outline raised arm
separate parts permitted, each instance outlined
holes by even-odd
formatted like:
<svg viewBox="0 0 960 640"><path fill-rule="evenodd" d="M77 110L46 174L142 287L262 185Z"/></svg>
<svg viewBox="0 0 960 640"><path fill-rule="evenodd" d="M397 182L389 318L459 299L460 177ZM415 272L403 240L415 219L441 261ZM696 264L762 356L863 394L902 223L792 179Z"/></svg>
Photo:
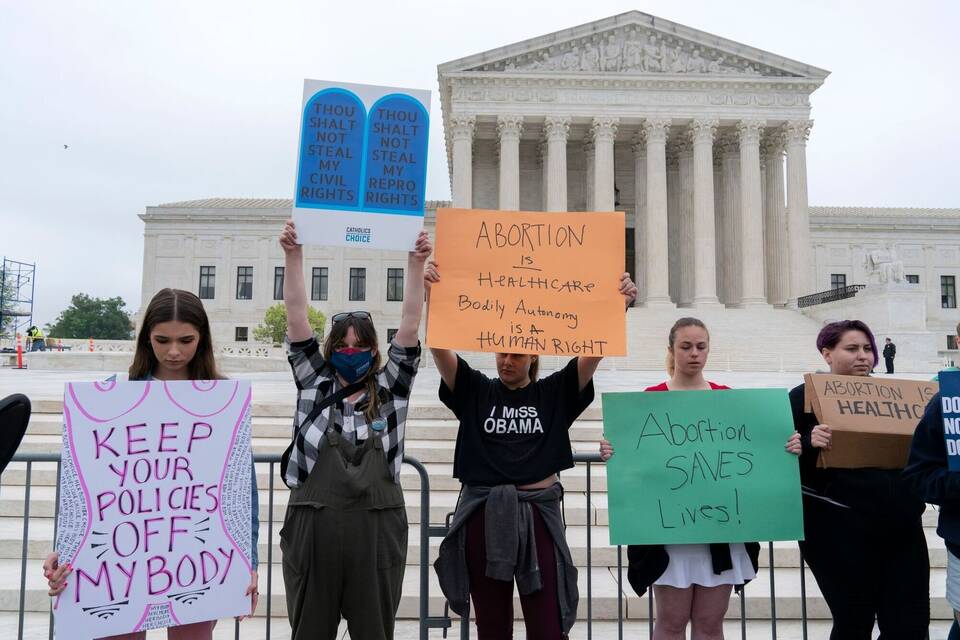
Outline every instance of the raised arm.
<svg viewBox="0 0 960 640"><path fill-rule="evenodd" d="M578 376L579 386L581 390L585 388L592 378L600 363L603 357L581 357L577 358L578 370ZM633 282L628 272L624 272L620 278L619 293L624 296L625 302L625 312L636 298L638 293L637 287Z"/></svg>
<svg viewBox="0 0 960 640"><path fill-rule="evenodd" d="M440 349L431 347L430 350L437 368L444 383L450 391L454 390L458 365L457 355L454 351L447 349ZM431 261L426 264L423 277L424 286L426 290L426 297L429 306L430 293L432 285L440 280L438 264L433 261Z"/></svg>
<svg viewBox="0 0 960 640"><path fill-rule="evenodd" d="M287 337L292 342L299 342L309 339L314 333L308 321L306 292L303 271L303 252L302 245L298 244L296 230L292 220L287 220L278 240L285 254L285 264L283 288L283 296L287 314Z"/></svg>
<svg viewBox="0 0 960 640"><path fill-rule="evenodd" d="M409 252L401 320L400 325L394 339L397 344L402 347L415 347L419 341L418 333L424 305L424 265L432 250L432 245L428 235L425 231L421 231L416 241L414 251Z"/></svg>

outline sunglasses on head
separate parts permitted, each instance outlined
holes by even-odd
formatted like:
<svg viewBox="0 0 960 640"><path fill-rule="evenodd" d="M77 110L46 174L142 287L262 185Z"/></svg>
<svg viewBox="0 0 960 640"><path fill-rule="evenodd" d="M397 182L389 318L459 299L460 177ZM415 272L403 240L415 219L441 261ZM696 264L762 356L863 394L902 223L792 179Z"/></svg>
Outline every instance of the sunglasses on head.
<svg viewBox="0 0 960 640"><path fill-rule="evenodd" d="M338 313L332 316L332 322L337 323L352 317L353 318L364 320L370 320L371 316L369 312L363 311L354 311L352 312L346 312Z"/></svg>

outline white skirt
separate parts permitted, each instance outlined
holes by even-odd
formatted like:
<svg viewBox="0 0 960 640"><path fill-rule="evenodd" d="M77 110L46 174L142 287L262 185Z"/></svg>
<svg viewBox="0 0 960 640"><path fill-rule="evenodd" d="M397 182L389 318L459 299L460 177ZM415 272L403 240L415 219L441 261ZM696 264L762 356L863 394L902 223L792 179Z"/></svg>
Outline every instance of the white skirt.
<svg viewBox="0 0 960 640"><path fill-rule="evenodd" d="M665 549L669 556L669 562L665 572L653 583L656 585L687 588L693 585L708 587L723 585L741 585L755 577L756 573L743 543L730 543L732 568L719 574L713 572L710 546L706 544L665 545Z"/></svg>

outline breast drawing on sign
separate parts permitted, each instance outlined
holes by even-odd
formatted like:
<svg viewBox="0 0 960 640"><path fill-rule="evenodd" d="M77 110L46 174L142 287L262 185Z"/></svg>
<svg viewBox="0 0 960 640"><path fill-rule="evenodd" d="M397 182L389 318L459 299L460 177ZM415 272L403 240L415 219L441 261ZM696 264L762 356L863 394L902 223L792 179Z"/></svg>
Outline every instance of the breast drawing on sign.
<svg viewBox="0 0 960 640"><path fill-rule="evenodd" d="M77 385L69 384L65 387L78 412L91 421L97 423L111 422L119 419L134 411L142 404L149 394L152 382L141 385L118 384L116 379L103 382L96 382L89 385Z"/></svg>
<svg viewBox="0 0 960 640"><path fill-rule="evenodd" d="M177 407L195 418L209 418L220 414L230 406L236 397L239 387L239 381L191 381L190 385L195 393L185 393L182 386L176 385L163 384L166 395Z"/></svg>
<svg viewBox="0 0 960 640"><path fill-rule="evenodd" d="M366 129L366 112L363 102L353 92L339 88L330 88L317 92L307 103L302 114L301 146L299 160L296 200L296 207L336 209L354 209L360 207L364 140Z"/></svg>

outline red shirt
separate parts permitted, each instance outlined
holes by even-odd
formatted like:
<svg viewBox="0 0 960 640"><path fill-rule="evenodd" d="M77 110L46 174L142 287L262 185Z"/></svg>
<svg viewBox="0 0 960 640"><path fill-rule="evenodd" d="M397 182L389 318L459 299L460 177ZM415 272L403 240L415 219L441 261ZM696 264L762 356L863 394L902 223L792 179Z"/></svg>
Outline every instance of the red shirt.
<svg viewBox="0 0 960 640"><path fill-rule="evenodd" d="M668 382L665 381L657 385L651 386L645 389L645 391L671 391L668 387ZM713 383L715 382L707 381L710 386L711 390L728 390L731 388L729 386Z"/></svg>

